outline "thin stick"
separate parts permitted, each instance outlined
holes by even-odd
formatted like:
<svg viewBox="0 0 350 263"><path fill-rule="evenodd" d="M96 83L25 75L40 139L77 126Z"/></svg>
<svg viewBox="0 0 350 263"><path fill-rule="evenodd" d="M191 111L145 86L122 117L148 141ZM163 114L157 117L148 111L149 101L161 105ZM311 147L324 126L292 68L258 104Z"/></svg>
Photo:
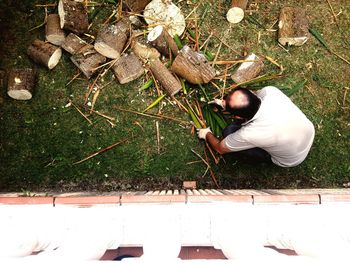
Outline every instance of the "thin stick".
<svg viewBox="0 0 350 263"><path fill-rule="evenodd" d="M129 138L125 138L127 139L124 139L113 144L99 151L92 154L81 160L74 163L72 164L74 165L79 164L88 160L104 152L108 151L117 146L129 140Z"/></svg>
<svg viewBox="0 0 350 263"><path fill-rule="evenodd" d="M155 123L156 131L157 145L157 149L159 155L160 153L160 135L159 126L159 122L157 121Z"/></svg>
<svg viewBox="0 0 350 263"><path fill-rule="evenodd" d="M90 115L91 113L94 109L95 104L100 93L101 90L98 86L98 88L94 95L93 96L92 102L90 110Z"/></svg>
<svg viewBox="0 0 350 263"><path fill-rule="evenodd" d="M66 87L70 84L76 79L80 76L81 72L80 71L75 75L74 75L72 79L66 84Z"/></svg>
<svg viewBox="0 0 350 263"><path fill-rule="evenodd" d="M92 125L93 123L79 108L70 100L69 100L73 107L86 119L89 123L90 124Z"/></svg>
<svg viewBox="0 0 350 263"><path fill-rule="evenodd" d="M91 109L92 112L98 115L107 119L111 121L115 121L115 118L113 117L111 117L98 111Z"/></svg>
<svg viewBox="0 0 350 263"><path fill-rule="evenodd" d="M120 111L132 113L138 115L152 118L161 119L165 119L174 121L179 123L188 124L188 122L186 121L175 118L172 117L159 114L149 114L136 111L114 107L115 109Z"/></svg>
<svg viewBox="0 0 350 263"><path fill-rule="evenodd" d="M208 143L209 142L206 142L206 146L209 151L211 155L214 160L215 164L218 164L220 161L220 157L217 157Z"/></svg>
<svg viewBox="0 0 350 263"><path fill-rule="evenodd" d="M219 190L220 187L217 181L215 174L210 166L209 167L210 169L209 170L211 177L214 183ZM209 161L209 159L206 152L206 150L204 147L204 154L207 161L208 163Z"/></svg>
<svg viewBox="0 0 350 263"><path fill-rule="evenodd" d="M199 49L201 50L202 48L206 46L210 39L213 35L213 33L210 33L210 35L208 37L203 43L200 47Z"/></svg>
<svg viewBox="0 0 350 263"><path fill-rule="evenodd" d="M218 50L213 61L213 64L215 64L215 61L216 63L218 57L221 50L222 44L222 42L220 42L218 49Z"/></svg>
<svg viewBox="0 0 350 263"><path fill-rule="evenodd" d="M174 100L181 110L186 111L184 112L188 113L188 111L186 107L178 100L177 100L175 96L170 97Z"/></svg>
<svg viewBox="0 0 350 263"><path fill-rule="evenodd" d="M32 31L45 25L47 20L47 7L45 7L45 15L44 22L40 24L39 25L32 28L28 30L28 32Z"/></svg>
<svg viewBox="0 0 350 263"><path fill-rule="evenodd" d="M224 45L228 48L235 53L237 54L235 55L240 55L240 53L234 49L224 41L218 37L214 32L213 35L215 38L216 38Z"/></svg>

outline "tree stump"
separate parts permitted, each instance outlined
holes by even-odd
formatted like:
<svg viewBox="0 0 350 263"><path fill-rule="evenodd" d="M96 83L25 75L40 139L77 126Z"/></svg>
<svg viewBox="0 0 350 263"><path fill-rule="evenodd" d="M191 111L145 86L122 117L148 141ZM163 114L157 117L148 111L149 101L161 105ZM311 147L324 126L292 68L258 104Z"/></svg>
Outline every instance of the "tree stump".
<svg viewBox="0 0 350 263"><path fill-rule="evenodd" d="M8 77L8 81L7 94L12 98L18 100L28 100L32 98L32 96L35 84L36 77L36 73L33 69L29 68L24 68L26 69L11 69L9 72Z"/></svg>
<svg viewBox="0 0 350 263"><path fill-rule="evenodd" d="M300 46L304 44L308 40L309 36L309 25L307 17L304 9L300 8L288 7L283 7L280 13L278 28L279 26L278 36L278 40L280 44L284 45L291 45Z"/></svg>
<svg viewBox="0 0 350 263"><path fill-rule="evenodd" d="M77 66L88 79L97 71L99 66L104 63L106 62L106 58L95 50L92 45L88 44L79 50L76 54L71 57L71 61Z"/></svg>
<svg viewBox="0 0 350 263"><path fill-rule="evenodd" d="M175 73L188 81L193 84L201 84L210 82L215 76L215 70L209 65L207 60L204 55L194 51L188 46L184 46L180 51L176 57L172 65L171 70Z"/></svg>
<svg viewBox="0 0 350 263"><path fill-rule="evenodd" d="M61 46L65 40L65 34L63 30L61 29L60 24L60 19L58 14L51 14L47 16L47 20L45 29L46 33L46 40L51 43L58 46Z"/></svg>
<svg viewBox="0 0 350 263"><path fill-rule="evenodd" d="M35 62L44 66L45 66L49 69L51 69L55 67L58 63L61 57L62 53L61 48L60 48L49 43L46 43L43 41L37 39L33 41L33 43L28 47L27 52L28 56Z"/></svg>
<svg viewBox="0 0 350 263"><path fill-rule="evenodd" d="M228 21L231 23L238 23L243 20L245 12L248 2L248 0L232 0L231 4L231 8L228 11L226 16Z"/></svg>
<svg viewBox="0 0 350 263"><path fill-rule="evenodd" d="M172 96L179 92L182 88L181 84L170 72L165 66L159 59L153 59L151 60L150 61L150 69L156 80L158 80L161 85L166 91L170 96Z"/></svg>
<svg viewBox="0 0 350 263"><path fill-rule="evenodd" d="M126 5L129 10L135 13L141 13L151 0L123 0L124 4Z"/></svg>
<svg viewBox="0 0 350 263"><path fill-rule="evenodd" d="M117 25L111 25L104 24L106 25L102 25L97 34L94 46L97 52L98 52L104 56L112 59L116 59L120 57L121 52L122 52L126 42L127 42L128 37L125 31L126 31L124 24L119 26Z"/></svg>
<svg viewBox="0 0 350 263"><path fill-rule="evenodd" d="M134 53L129 53L131 54L125 54L118 59L112 68L113 71L115 75L121 84L124 84L132 81L138 78L142 75L143 75L145 71L142 64L138 58L136 57Z"/></svg>
<svg viewBox="0 0 350 263"><path fill-rule="evenodd" d="M83 2L81 2L70 0L59 0L58 8L58 12L60 19L60 27L64 29L69 30L77 34L82 34L88 31L89 22L88 21L88 13L86 8Z"/></svg>
<svg viewBox="0 0 350 263"><path fill-rule="evenodd" d="M62 45L61 46L63 49L72 55L76 54L80 49L87 45L87 43L75 34L74 33L70 33L66 38Z"/></svg>
<svg viewBox="0 0 350 263"><path fill-rule="evenodd" d="M132 41L131 46L135 55L141 59L142 61L146 62L153 59L157 59L160 57L160 53L154 48L149 45L142 37L137 37L139 38L136 38Z"/></svg>
<svg viewBox="0 0 350 263"><path fill-rule="evenodd" d="M151 45L157 49L160 53L167 57L169 57L171 53L175 56L178 54L178 48L174 40L166 30L163 26L159 25L154 28L148 35L147 39Z"/></svg>
<svg viewBox="0 0 350 263"><path fill-rule="evenodd" d="M233 73L231 77L234 82L238 83L236 84L246 82L253 79L259 75L262 71L264 67L264 64L262 59L254 54L255 53L252 53L245 58L246 62L241 63L241 64L237 69L234 74Z"/></svg>

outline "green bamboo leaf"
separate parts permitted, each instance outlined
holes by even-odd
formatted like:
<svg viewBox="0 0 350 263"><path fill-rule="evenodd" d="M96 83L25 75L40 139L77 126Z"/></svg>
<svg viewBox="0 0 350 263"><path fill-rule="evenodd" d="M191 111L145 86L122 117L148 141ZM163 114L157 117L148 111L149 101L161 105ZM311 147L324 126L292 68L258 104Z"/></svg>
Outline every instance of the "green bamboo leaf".
<svg viewBox="0 0 350 263"><path fill-rule="evenodd" d="M323 45L326 49L330 50L330 48L322 36L317 30L313 28L309 28L309 32Z"/></svg>
<svg viewBox="0 0 350 263"><path fill-rule="evenodd" d="M139 90L140 91L138 92L143 91L149 88L154 84L154 80L153 79L149 79Z"/></svg>
<svg viewBox="0 0 350 263"><path fill-rule="evenodd" d="M159 104L159 103L166 95L164 94L160 96L152 103L144 110L143 109L143 113L147 111L152 108L158 104Z"/></svg>
<svg viewBox="0 0 350 263"><path fill-rule="evenodd" d="M180 35L175 34L173 38L178 48L181 49L183 48L183 45L179 36Z"/></svg>

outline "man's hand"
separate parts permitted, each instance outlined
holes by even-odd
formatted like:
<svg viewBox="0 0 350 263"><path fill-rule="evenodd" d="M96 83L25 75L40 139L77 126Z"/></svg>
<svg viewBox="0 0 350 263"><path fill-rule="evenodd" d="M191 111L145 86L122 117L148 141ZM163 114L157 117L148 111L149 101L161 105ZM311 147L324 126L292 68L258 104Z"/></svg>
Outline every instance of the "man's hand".
<svg viewBox="0 0 350 263"><path fill-rule="evenodd" d="M200 129L197 129L197 134L199 138L199 139L203 139L206 140L206 136L208 133L212 133L210 129L210 127L206 128Z"/></svg>
<svg viewBox="0 0 350 263"><path fill-rule="evenodd" d="M215 99L207 103L210 104L214 104L219 106L223 109L225 109L225 101L221 99Z"/></svg>

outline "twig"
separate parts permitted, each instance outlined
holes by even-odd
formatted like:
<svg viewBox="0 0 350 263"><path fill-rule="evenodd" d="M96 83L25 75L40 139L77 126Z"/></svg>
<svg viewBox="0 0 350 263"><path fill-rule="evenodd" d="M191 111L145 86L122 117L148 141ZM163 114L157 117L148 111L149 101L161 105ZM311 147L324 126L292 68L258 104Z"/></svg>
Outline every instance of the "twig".
<svg viewBox="0 0 350 263"><path fill-rule="evenodd" d="M111 117L98 111L91 109L92 112L98 115L107 119L111 121L115 121L115 118L113 117Z"/></svg>
<svg viewBox="0 0 350 263"><path fill-rule="evenodd" d="M218 50L213 61L213 64L215 64L215 61L216 63L218 57L221 50L222 44L222 42L220 42L218 49Z"/></svg>
<svg viewBox="0 0 350 263"><path fill-rule="evenodd" d="M210 168L210 166L208 162L198 153L192 149L191 150L192 152L201 159L201 161L205 164L207 169L206 170L204 174L203 173L203 177L204 177Z"/></svg>
<svg viewBox="0 0 350 263"><path fill-rule="evenodd" d="M136 111L114 107L115 109L120 111L132 113L138 115L152 118L161 119L165 119L174 121L180 123L184 124L188 124L188 122L186 121L175 118L172 117L159 114L149 114Z"/></svg>
<svg viewBox="0 0 350 263"><path fill-rule="evenodd" d="M156 131L157 145L157 149L159 155L160 153L160 135L159 126L159 122L157 121L155 123Z"/></svg>
<svg viewBox="0 0 350 263"><path fill-rule="evenodd" d="M210 168L209 170L211 177L217 188L219 189L220 187L217 181L215 174L210 166L209 167ZM209 162L209 159L206 152L206 150L204 147L204 154L206 158L207 162Z"/></svg>
<svg viewBox="0 0 350 263"><path fill-rule="evenodd" d="M201 50L204 46L205 47L213 35L213 33L210 33L210 35L208 37L203 43L200 47L199 49Z"/></svg>
<svg viewBox="0 0 350 263"><path fill-rule="evenodd" d="M101 89L98 87L94 95L93 96L92 102L90 110L90 115L91 113L94 109L95 104L100 93Z"/></svg>
<svg viewBox="0 0 350 263"><path fill-rule="evenodd" d="M92 154L81 160L74 163L72 164L74 165L79 164L88 160L104 152L108 151L117 146L129 140L129 138L125 138L127 139L124 139L105 148L99 151Z"/></svg>
<svg viewBox="0 0 350 263"><path fill-rule="evenodd" d="M74 75L72 79L66 84L66 87L70 84L76 79L80 76L81 72L80 70L76 75Z"/></svg>
<svg viewBox="0 0 350 263"><path fill-rule="evenodd" d="M91 126L93 123L79 108L70 100L69 100L71 104L84 118L88 121Z"/></svg>
<svg viewBox="0 0 350 263"><path fill-rule="evenodd" d="M224 45L228 48L235 53L235 54L240 56L240 53L234 49L224 41L218 37L215 33L212 32L213 36L216 38Z"/></svg>
<svg viewBox="0 0 350 263"><path fill-rule="evenodd" d="M40 24L39 25L32 28L28 30L29 32L41 27L45 25L47 20L47 8L45 5L45 15L44 22Z"/></svg>

